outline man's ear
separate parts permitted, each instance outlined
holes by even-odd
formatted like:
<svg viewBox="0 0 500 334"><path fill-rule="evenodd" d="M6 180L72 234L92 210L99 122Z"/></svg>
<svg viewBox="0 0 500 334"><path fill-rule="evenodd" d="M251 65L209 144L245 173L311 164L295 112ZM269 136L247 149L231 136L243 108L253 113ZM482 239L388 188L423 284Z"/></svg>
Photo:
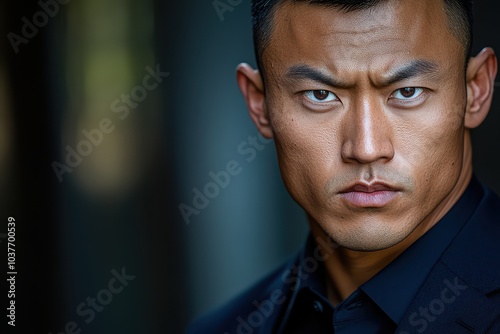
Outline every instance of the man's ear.
<svg viewBox="0 0 500 334"><path fill-rule="evenodd" d="M266 108L263 80L259 71L253 69L250 65L243 63L237 66L237 82L246 102L249 113L251 118L256 125L260 133L266 138L272 138L273 134Z"/></svg>
<svg viewBox="0 0 500 334"><path fill-rule="evenodd" d="M476 57L472 57L469 61L466 75L467 85L467 102L465 118L465 127L470 129L475 128L481 124L488 114L491 104L493 95L494 83L497 72L497 58L492 48L485 48Z"/></svg>

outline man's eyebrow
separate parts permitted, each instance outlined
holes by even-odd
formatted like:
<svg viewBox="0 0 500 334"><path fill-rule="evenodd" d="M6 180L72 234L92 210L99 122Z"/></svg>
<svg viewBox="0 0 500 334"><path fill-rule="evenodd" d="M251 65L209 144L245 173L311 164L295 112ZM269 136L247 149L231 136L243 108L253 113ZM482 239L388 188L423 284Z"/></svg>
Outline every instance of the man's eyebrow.
<svg viewBox="0 0 500 334"><path fill-rule="evenodd" d="M403 80L417 76L428 75L436 75L440 67L434 62L427 60L415 60L407 64L402 66L393 71L385 78L383 80L381 84L383 86L388 86ZM310 80L322 83L331 87L348 88L352 86L352 85L325 74L322 72L308 65L301 64L292 66L286 73L286 77L295 80Z"/></svg>
<svg viewBox="0 0 500 334"><path fill-rule="evenodd" d="M415 60L407 64L402 66L394 71L385 78L382 83L383 86L388 86L403 80L411 78L416 76L429 75L436 75L440 67L435 63L431 61L425 60Z"/></svg>
<svg viewBox="0 0 500 334"><path fill-rule="evenodd" d="M350 86L346 83L327 75L316 69L308 65L302 64L298 65L293 65L287 72L285 76L293 80L310 80L318 82L333 87L346 88Z"/></svg>

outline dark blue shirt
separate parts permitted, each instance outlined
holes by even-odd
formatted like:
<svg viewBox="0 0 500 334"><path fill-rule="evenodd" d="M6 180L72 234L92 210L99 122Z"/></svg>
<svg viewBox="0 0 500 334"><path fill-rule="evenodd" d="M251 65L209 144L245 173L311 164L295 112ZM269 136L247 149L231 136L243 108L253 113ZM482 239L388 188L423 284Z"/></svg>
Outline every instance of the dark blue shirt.
<svg viewBox="0 0 500 334"><path fill-rule="evenodd" d="M382 270L334 308L326 296L326 276L322 261L313 261L317 256L316 241L310 236L299 261L300 265L294 274L295 284L288 306L284 309L275 332L288 334L309 333L333 333L337 334L362 333L393 333L396 329L425 279L440 257L472 215L483 197L483 189L474 177L465 192L457 203L437 224Z"/></svg>

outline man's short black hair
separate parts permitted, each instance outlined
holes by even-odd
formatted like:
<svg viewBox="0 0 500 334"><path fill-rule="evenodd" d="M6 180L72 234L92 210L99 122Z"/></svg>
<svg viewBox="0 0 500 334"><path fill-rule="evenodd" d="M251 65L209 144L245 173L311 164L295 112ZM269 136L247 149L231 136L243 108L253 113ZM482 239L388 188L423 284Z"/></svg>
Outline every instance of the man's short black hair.
<svg viewBox="0 0 500 334"><path fill-rule="evenodd" d="M263 74L262 57L263 51L269 42L272 30L273 14L277 7L287 1L298 2L305 2L314 5L319 5L337 8L346 12L367 9L376 5L384 1L396 1L394 0L252 0L252 17L254 46L257 64ZM471 54L472 43L473 9L473 0L438 0L444 1L445 9L449 19L449 27L453 34L461 41L464 46L466 60L466 64Z"/></svg>

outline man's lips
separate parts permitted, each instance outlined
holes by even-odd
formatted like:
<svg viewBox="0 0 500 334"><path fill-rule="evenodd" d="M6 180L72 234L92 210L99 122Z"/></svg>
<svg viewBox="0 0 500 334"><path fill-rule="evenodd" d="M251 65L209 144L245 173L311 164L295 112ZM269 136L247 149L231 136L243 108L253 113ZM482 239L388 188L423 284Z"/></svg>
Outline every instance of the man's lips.
<svg viewBox="0 0 500 334"><path fill-rule="evenodd" d="M383 207L390 203L399 193L401 189L379 182L368 184L359 182L339 192L339 195L343 198L350 204L357 207L368 208L368 207L375 208Z"/></svg>

